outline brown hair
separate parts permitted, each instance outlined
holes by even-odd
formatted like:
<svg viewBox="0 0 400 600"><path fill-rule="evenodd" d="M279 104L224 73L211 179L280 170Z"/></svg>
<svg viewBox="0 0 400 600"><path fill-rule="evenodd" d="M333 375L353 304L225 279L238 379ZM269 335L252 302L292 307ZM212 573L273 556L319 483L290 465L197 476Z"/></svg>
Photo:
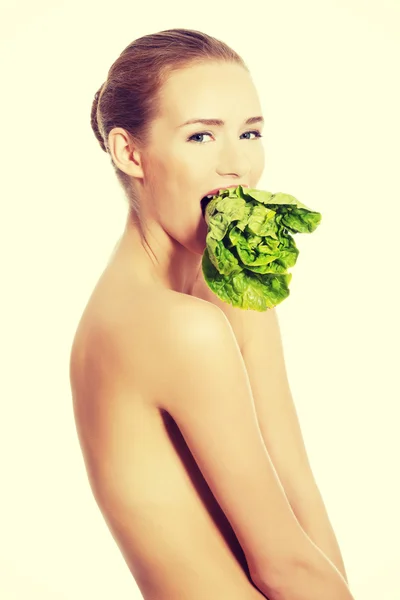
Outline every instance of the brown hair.
<svg viewBox="0 0 400 600"><path fill-rule="evenodd" d="M107 79L95 94L91 111L91 126L103 150L109 154L118 179L128 199L130 210L139 216L139 209L132 185L132 178L115 165L108 147L108 136L113 127L122 127L127 133L129 138L143 148L147 145L151 121L157 116L159 107L159 91L172 72L193 64L203 63L208 60L239 64L248 70L243 60L236 52L223 42L197 30L181 29L171 29L144 36L135 40L126 47L108 71Z"/></svg>

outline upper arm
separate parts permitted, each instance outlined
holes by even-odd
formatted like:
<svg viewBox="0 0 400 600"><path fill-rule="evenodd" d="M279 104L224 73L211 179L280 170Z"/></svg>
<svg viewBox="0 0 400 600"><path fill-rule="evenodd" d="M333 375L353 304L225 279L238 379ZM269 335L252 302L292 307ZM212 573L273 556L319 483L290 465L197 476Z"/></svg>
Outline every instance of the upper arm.
<svg viewBox="0 0 400 600"><path fill-rule="evenodd" d="M245 335L243 357L252 388L257 415L263 438L280 480L296 515L298 505L310 497L317 494L316 487L303 438L299 420L291 392L285 365L282 340L275 307L263 313L247 310L243 315L243 328Z"/></svg>
<svg viewBox="0 0 400 600"><path fill-rule="evenodd" d="M168 336L173 335L169 352L164 352L165 360L163 370L164 394L159 403L173 417L211 490L231 524L244 551L251 574L255 577L278 573L299 553L304 555L305 536L289 504L264 443L258 422L248 375L235 337L227 319L220 309L207 303L203 305L190 305L193 310L180 312L179 320L171 321Z"/></svg>

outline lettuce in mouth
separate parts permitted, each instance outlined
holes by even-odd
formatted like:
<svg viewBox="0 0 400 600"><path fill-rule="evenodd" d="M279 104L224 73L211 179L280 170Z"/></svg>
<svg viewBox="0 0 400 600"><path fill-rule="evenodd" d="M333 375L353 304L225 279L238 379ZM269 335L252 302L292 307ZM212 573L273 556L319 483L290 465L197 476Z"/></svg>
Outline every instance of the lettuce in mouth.
<svg viewBox="0 0 400 600"><path fill-rule="evenodd" d="M241 309L263 312L277 305L290 295L289 286L292 276L286 269L295 266L299 252L291 234L313 232L319 224L322 217L320 213L311 210L292 196L279 192L275 194L257 189L238 187L223 189L209 201L205 208L204 217L208 226L205 250L202 257L202 270L206 284L221 300Z"/></svg>

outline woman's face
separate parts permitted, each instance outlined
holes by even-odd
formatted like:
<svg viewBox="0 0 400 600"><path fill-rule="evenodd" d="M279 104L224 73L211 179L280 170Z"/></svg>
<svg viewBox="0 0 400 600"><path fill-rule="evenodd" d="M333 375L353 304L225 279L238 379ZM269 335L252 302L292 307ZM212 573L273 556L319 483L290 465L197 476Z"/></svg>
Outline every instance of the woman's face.
<svg viewBox="0 0 400 600"><path fill-rule="evenodd" d="M249 118L262 116L262 111L255 87L248 72L240 65L211 62L186 68L172 74L161 90L160 99L160 116L152 122L149 144L143 157L143 169L144 175L142 192L145 196L141 202L145 221L154 219L178 242L196 252L203 252L207 227L202 215L201 198L211 190L241 184L256 188L264 168L264 147L257 133L262 131L263 122L245 123ZM194 119L220 119L225 125L194 123L185 125L186 121Z"/></svg>

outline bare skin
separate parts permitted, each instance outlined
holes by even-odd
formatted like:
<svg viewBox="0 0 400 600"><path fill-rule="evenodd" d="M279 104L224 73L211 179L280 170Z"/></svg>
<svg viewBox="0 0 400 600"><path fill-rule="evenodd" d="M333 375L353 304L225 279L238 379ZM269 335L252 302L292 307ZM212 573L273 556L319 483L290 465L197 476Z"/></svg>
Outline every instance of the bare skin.
<svg viewBox="0 0 400 600"><path fill-rule="evenodd" d="M99 329L108 331L110 346L118 342L119 328L115 326L115 315L130 314L134 317L128 321L139 351L131 357L133 370L141 370L140 363L151 363L154 357L147 354L145 341L149 335L158 335L154 328L155 311L167 312L167 307L179 301L179 294L127 280L118 253L103 274L87 305L76 333L71 359L71 378L77 429L92 489L100 508L145 600L221 600L259 600L265 597L255 586L250 577L244 553L229 523L210 490L172 418L165 412L161 414L152 395L155 383L148 378L138 378L136 386L131 391L129 415L130 428L120 426L118 419L124 419L123 406L121 412L104 407L113 400L98 391L98 380L88 364L108 357L92 332ZM93 416L105 412L111 418L126 459L130 461L136 501L124 511L119 507L119 522L115 523L107 504L102 502L102 488L107 480L101 466L107 460L101 430L108 425ZM212 293L208 293L201 277L192 294L206 301L213 301L224 310L234 330L240 349L242 345L239 310L221 303ZM125 320L118 318L122 328ZM161 527L165 530L162 537L159 532Z"/></svg>
<svg viewBox="0 0 400 600"><path fill-rule="evenodd" d="M242 352L243 340L240 310L222 302L210 291L203 280L201 262L207 228L201 213L200 199L210 190L235 185L256 187L264 166L264 155L260 140L249 133L263 125L246 124L247 118L262 115L257 93L247 72L239 65L207 63L176 72L164 87L161 116L153 123L150 145L144 149L133 145L122 128L110 131L108 142L115 164L133 179L140 204L142 226L128 217L125 230L90 298L77 328L72 349L70 375L77 429L92 490L112 534L117 542L145 600L259 600L266 597L252 583L243 551L229 523L210 490L172 418L157 407L154 391L157 387L157 369L148 339L157 340L157 332L172 309L187 296L214 303L226 314ZM129 396L115 401L118 378L109 377L116 353L122 346L128 330L131 341L128 359L132 376ZM121 464L129 465L128 486L131 491L130 499L116 498L112 504L106 492L108 483L119 475L107 469L109 452L121 452ZM192 117L224 119L225 126L180 125ZM206 142L187 138L208 131ZM145 228L146 242L141 237Z"/></svg>

